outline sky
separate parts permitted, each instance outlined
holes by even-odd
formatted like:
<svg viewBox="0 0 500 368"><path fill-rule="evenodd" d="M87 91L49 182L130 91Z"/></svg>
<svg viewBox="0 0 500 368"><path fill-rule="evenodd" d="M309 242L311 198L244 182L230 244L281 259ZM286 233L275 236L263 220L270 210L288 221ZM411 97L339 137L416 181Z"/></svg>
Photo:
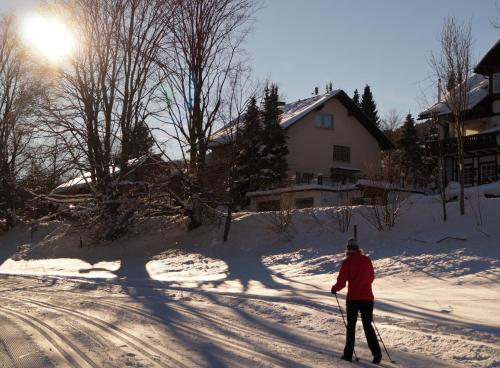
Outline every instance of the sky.
<svg viewBox="0 0 500 368"><path fill-rule="evenodd" d="M361 91L366 84L370 85L381 116L385 115L389 109L395 108L402 114L410 113L417 115L426 104L424 94L429 103L436 96L436 88L432 80L431 51L439 52L439 37L445 17L453 16L462 21L471 22L473 41L473 60L478 61L500 36L500 29L495 29L491 24L500 14L496 8L496 3L500 9L500 0L420 0L416 1L396 0L268 0L256 16L255 28L247 47L252 59L255 75L277 82L287 102L310 96L316 85L323 91L326 83L332 81L334 89L339 88L345 90L351 97L355 88Z"/></svg>
<svg viewBox="0 0 500 368"><path fill-rule="evenodd" d="M439 52L438 38L446 16L454 16L459 20L471 23L473 39L473 60L478 61L500 36L500 29L495 29L491 23L500 17L500 0L268 0L263 0L263 6L255 16L254 30L246 42L246 49L256 79L273 81L279 85L283 100L290 102L310 96L316 85L323 92L326 83L333 82L333 87L342 89L352 96L354 89L362 90L366 84L370 84L381 118L391 109L396 109L403 115L410 113L417 115L436 96L436 88L432 80L431 51ZM22 16L36 8L38 0L0 0L0 11L12 9Z"/></svg>

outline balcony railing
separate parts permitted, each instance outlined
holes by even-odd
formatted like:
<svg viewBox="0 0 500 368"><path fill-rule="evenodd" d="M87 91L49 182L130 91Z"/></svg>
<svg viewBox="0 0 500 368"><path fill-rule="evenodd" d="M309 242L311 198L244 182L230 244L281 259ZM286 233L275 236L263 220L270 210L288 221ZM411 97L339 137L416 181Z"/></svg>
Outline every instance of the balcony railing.
<svg viewBox="0 0 500 368"><path fill-rule="evenodd" d="M500 147L499 138L497 138L500 134L500 133L496 132L491 132L493 133L488 133L471 135L464 137L464 151L470 151L494 148ZM439 144L441 145L441 149L444 154L457 152L457 138L448 138L438 141L430 142L430 146L434 154L438 154L439 150Z"/></svg>

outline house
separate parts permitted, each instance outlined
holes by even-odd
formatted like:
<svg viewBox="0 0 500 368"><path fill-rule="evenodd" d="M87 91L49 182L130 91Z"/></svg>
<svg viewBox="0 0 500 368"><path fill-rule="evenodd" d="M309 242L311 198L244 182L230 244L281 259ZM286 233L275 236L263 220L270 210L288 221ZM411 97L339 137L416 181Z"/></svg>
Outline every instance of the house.
<svg viewBox="0 0 500 368"><path fill-rule="evenodd" d="M474 69L474 73L467 79L468 93L465 127L464 148L464 177L466 186L473 186L492 182L500 179L500 38L493 46L481 59ZM458 181L458 160L456 152L456 138L451 113L445 97L418 115L420 119L428 119L435 118L440 126L439 136L441 149L444 154L446 170L445 175L445 182Z"/></svg>
<svg viewBox="0 0 500 368"><path fill-rule="evenodd" d="M174 166L163 160L160 155L152 154L148 154L137 158L131 159L127 162L128 170L122 179L121 186L135 186L139 185L143 186L154 183L167 174L172 170ZM85 195L93 193L89 185L91 181L91 176L89 172L84 173L60 185L52 190L50 196L71 196L75 198L80 195L85 199ZM110 172L112 177L119 177L120 171L119 167L112 166Z"/></svg>
<svg viewBox="0 0 500 368"><path fill-rule="evenodd" d="M382 150L393 149L393 144L361 110L343 90L336 90L283 105L280 124L286 130L288 150L288 184L281 187L246 194L251 199L250 210L273 210L285 207L300 208L334 205L342 198L353 198L361 196L360 191L355 185L356 181L365 176L367 172L380 166ZM224 128L214 134L211 145L212 155L222 161L228 152L228 130Z"/></svg>

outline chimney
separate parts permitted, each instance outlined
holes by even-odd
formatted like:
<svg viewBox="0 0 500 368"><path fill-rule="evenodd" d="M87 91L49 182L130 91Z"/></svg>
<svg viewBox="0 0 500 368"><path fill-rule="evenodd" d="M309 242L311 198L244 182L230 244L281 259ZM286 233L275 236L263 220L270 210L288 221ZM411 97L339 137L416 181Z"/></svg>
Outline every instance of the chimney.
<svg viewBox="0 0 500 368"><path fill-rule="evenodd" d="M440 77L438 80L438 102L442 101L441 100L442 94L442 83Z"/></svg>

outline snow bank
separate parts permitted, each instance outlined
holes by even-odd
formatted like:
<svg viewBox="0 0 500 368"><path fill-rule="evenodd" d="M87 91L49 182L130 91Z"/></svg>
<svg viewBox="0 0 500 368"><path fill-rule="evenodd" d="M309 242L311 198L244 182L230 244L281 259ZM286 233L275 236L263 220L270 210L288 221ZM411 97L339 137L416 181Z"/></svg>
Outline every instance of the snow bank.
<svg viewBox="0 0 500 368"><path fill-rule="evenodd" d="M474 198L487 196L492 197L500 197L500 181L481 185L479 186L464 188L465 198ZM458 198L460 191L460 184L457 182L450 182L447 187L445 191L447 200L453 200Z"/></svg>

